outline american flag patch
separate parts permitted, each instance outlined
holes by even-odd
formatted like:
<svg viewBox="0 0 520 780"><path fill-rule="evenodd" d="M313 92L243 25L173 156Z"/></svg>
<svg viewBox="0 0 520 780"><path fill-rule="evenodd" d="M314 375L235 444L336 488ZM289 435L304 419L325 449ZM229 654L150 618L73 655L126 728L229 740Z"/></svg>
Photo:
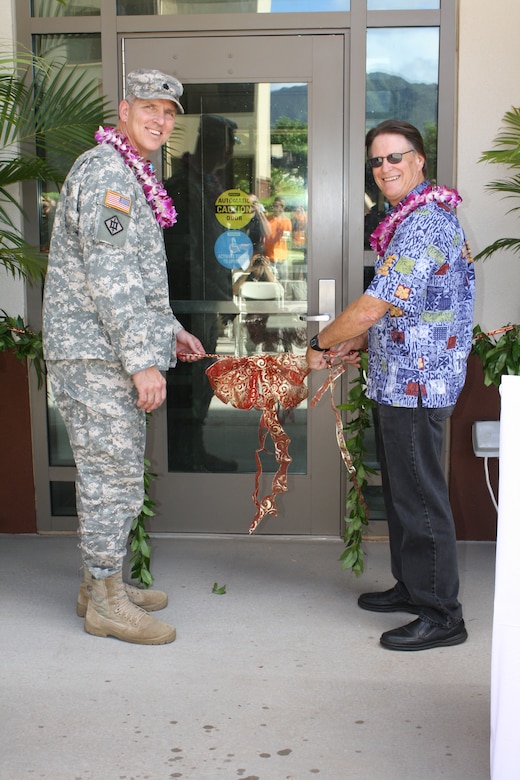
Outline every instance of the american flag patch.
<svg viewBox="0 0 520 780"><path fill-rule="evenodd" d="M114 208L127 214L130 214L132 202L131 199L125 196L107 189L105 197L104 205Z"/></svg>

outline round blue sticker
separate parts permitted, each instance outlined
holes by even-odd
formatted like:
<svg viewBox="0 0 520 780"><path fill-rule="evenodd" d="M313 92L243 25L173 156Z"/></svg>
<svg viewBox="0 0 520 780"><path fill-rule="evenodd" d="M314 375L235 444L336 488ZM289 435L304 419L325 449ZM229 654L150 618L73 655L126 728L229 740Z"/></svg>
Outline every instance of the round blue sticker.
<svg viewBox="0 0 520 780"><path fill-rule="evenodd" d="M231 269L237 269L241 268L245 270L249 266L253 251L253 245L251 239L243 232L239 230L228 230L221 234L215 242L215 255L219 263L226 268Z"/></svg>

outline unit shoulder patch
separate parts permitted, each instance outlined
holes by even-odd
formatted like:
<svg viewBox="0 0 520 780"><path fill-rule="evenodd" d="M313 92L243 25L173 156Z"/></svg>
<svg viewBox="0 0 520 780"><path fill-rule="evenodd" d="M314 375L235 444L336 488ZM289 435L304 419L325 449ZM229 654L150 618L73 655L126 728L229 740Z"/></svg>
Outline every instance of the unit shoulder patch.
<svg viewBox="0 0 520 780"><path fill-rule="evenodd" d="M117 210L113 207L102 205L100 211L95 238L100 241L111 244L116 247L121 248L125 245L129 228L131 221L131 217L127 214Z"/></svg>

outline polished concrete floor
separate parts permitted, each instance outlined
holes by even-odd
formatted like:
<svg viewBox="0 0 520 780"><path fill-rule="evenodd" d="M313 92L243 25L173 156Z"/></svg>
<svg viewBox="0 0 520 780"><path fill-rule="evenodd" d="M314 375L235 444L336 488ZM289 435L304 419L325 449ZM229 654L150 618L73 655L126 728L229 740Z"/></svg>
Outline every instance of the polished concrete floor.
<svg viewBox="0 0 520 780"><path fill-rule="evenodd" d="M155 538L152 566L157 586L170 592L170 604L160 616L177 626L177 640L171 645L143 647L87 635L74 611L80 560L75 537L0 536L0 702L0 780L304 780L489 780L490 657L495 551L492 543L459 543L461 594L470 639L462 646L412 653L397 653L380 648L380 632L412 620L412 615L366 613L356 606L359 592L391 586L386 541L367 542L366 572L358 579L340 568L341 540L258 537L202 537L182 536ZM227 586L225 595L212 594L214 583Z"/></svg>

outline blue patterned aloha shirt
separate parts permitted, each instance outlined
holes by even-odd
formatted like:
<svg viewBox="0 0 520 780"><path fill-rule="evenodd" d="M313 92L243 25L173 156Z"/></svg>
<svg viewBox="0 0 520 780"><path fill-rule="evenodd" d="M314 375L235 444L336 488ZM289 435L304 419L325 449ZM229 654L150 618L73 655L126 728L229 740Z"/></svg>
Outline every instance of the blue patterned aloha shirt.
<svg viewBox="0 0 520 780"><path fill-rule="evenodd" d="M433 202L414 210L397 228L383 257L376 257L374 278L365 292L370 296L388 302L392 307L369 331L368 345L369 361L367 384L367 395L380 404L404 407L417 407L419 391L423 407L436 408L454 405L465 382L467 358L471 349L475 287L475 272L467 251L464 233L454 212L443 205ZM429 182L423 182L412 192L420 193Z"/></svg>

